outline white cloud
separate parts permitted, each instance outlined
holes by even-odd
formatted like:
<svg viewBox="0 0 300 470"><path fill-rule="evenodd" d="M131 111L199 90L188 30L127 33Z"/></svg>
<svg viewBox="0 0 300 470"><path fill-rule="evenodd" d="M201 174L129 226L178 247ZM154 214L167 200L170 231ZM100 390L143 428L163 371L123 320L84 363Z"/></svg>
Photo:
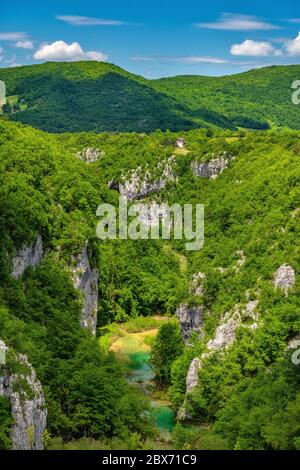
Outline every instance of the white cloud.
<svg viewBox="0 0 300 470"><path fill-rule="evenodd" d="M287 55L292 56L300 56L300 32L299 32L297 37L293 40L287 41L284 48Z"/></svg>
<svg viewBox="0 0 300 470"><path fill-rule="evenodd" d="M57 14L56 19L60 20L72 25L81 26L97 25L104 26L116 26L124 24L122 21L109 19L105 19L89 17L84 16L66 15L58 15Z"/></svg>
<svg viewBox="0 0 300 470"><path fill-rule="evenodd" d="M25 40L28 37L26 33L22 32L0 32L0 40L17 41Z"/></svg>
<svg viewBox="0 0 300 470"><path fill-rule="evenodd" d="M87 59L94 61L98 61L103 62L101 61L106 61L108 57L107 55L101 52L93 51L89 51L85 53Z"/></svg>
<svg viewBox="0 0 300 470"><path fill-rule="evenodd" d="M204 28L222 30L242 31L261 30L268 30L279 29L279 27L270 23L264 21L254 16L245 15L237 14L223 13L219 19L215 22L207 23L199 23L195 25L200 28Z"/></svg>
<svg viewBox="0 0 300 470"><path fill-rule="evenodd" d="M285 37L272 37L274 38L269 38L269 42L280 44L284 44L290 40L289 38Z"/></svg>
<svg viewBox="0 0 300 470"><path fill-rule="evenodd" d="M296 24L300 23L300 18L292 18L287 20L291 23L295 23Z"/></svg>
<svg viewBox="0 0 300 470"><path fill-rule="evenodd" d="M105 61L109 57L103 53L94 51L84 51L79 43L75 42L68 44L61 40L60 41L56 41L51 44L46 43L41 45L39 49L35 52L33 57L37 60L56 61L69 61L90 60Z"/></svg>
<svg viewBox="0 0 300 470"><path fill-rule="evenodd" d="M172 62L176 62L190 64L225 64L229 62L227 60L215 57L199 56L133 56L130 60L139 61L146 61L144 62L151 61Z"/></svg>
<svg viewBox="0 0 300 470"><path fill-rule="evenodd" d="M14 44L14 47L24 49L33 49L33 45L32 41L26 40L24 41L19 41Z"/></svg>
<svg viewBox="0 0 300 470"><path fill-rule="evenodd" d="M236 44L231 46L231 54L235 56L258 56L263 57L270 56L276 54L277 56L278 51L274 48L270 42L260 41L246 40L240 44Z"/></svg>
<svg viewBox="0 0 300 470"><path fill-rule="evenodd" d="M213 57L192 56L186 56L188 57L183 57L179 58L179 61L182 62L190 64L196 64L200 63L205 64L203 63L214 64L224 64L228 62L227 60L219 58Z"/></svg>

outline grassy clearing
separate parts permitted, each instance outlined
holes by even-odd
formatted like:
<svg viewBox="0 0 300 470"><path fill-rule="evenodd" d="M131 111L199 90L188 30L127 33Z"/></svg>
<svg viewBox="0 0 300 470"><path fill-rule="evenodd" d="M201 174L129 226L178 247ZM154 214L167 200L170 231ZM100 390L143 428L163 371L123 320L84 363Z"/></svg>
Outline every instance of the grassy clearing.
<svg viewBox="0 0 300 470"><path fill-rule="evenodd" d="M189 150L185 148L176 148L174 152L177 155L184 155L184 156L190 153L190 150Z"/></svg>
<svg viewBox="0 0 300 470"><path fill-rule="evenodd" d="M128 333L124 335L124 336L113 341L110 347L110 351L112 351L119 355L124 355L126 356L136 352L136 351L143 352L148 352L151 348L147 341L145 343L145 339L151 337L155 337L157 333L158 329L148 330L143 332L133 333Z"/></svg>
<svg viewBox="0 0 300 470"><path fill-rule="evenodd" d="M226 139L225 137L225 141L228 143L230 143L235 142L240 140L240 137L227 137Z"/></svg>
<svg viewBox="0 0 300 470"><path fill-rule="evenodd" d="M121 352L126 355L136 351L149 351L159 328L162 323L169 320L170 317L159 315L147 317L141 316L131 319L127 322L121 324L117 323L113 323L104 328L101 329L100 333L101 335L99 341L100 347L105 350L110 350L116 353L120 354Z"/></svg>

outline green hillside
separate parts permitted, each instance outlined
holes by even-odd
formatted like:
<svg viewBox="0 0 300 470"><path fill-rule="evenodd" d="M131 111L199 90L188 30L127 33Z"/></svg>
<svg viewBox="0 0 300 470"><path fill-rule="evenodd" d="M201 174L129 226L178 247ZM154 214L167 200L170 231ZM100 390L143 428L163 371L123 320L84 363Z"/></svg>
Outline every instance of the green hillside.
<svg viewBox="0 0 300 470"><path fill-rule="evenodd" d="M204 108L220 113L237 126L259 128L258 123L266 122L271 126L287 126L294 129L300 129L300 109L291 102L292 91L291 87L294 80L299 80L300 72L300 65L292 65L290 66L273 66L234 75L221 77L189 76L181 76L157 80L152 83L156 89L173 97L195 111Z"/></svg>
<svg viewBox="0 0 300 470"><path fill-rule="evenodd" d="M300 66L270 67L232 76L218 77L186 76L169 78L158 80L147 80L111 64L95 62L78 62L76 63L50 63L5 69L0 69L0 79L7 83L8 105L4 107L4 111L12 120L19 121L49 132L113 131L124 132L150 132L156 129L177 131L205 127L234 129L238 127L258 129L264 129L274 126L286 126L296 129L300 128L300 111L291 101L291 83L299 78Z"/></svg>
<svg viewBox="0 0 300 470"><path fill-rule="evenodd" d="M169 129L174 131L193 128L198 126L197 121L207 126L215 123L223 127L231 127L229 121L215 113L192 112L185 106L173 98L153 89L150 82L138 76L129 73L114 65L96 62L81 62L77 63L51 63L0 70L0 79L6 83L8 96L13 97L8 99L9 105L4 109L11 119L25 123L49 132L107 131L134 132L150 132L159 128L163 130Z"/></svg>

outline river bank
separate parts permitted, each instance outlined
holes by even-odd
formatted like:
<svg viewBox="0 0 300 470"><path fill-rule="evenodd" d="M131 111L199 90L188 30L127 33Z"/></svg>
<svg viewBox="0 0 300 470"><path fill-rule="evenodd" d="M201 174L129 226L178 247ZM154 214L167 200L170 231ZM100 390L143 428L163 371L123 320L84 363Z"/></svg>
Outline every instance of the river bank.
<svg viewBox="0 0 300 470"><path fill-rule="evenodd" d="M125 377L129 383L136 384L149 399L154 415L157 432L156 437L148 439L144 442L126 442L125 447L123 440L117 438L105 441L101 441L87 438L71 441L65 444L58 438L50 439L47 449L72 450L113 450L142 448L146 450L170 450L189 449L212 450L224 450L228 448L225 442L212 431L211 426L194 424L177 425L175 414L167 397L166 391L157 388L154 378L154 374L149 363L152 345L160 327L165 322L170 321L170 317L162 316L155 316L151 317L139 317L124 323L113 323L102 329L99 344L101 349L113 352L123 365Z"/></svg>

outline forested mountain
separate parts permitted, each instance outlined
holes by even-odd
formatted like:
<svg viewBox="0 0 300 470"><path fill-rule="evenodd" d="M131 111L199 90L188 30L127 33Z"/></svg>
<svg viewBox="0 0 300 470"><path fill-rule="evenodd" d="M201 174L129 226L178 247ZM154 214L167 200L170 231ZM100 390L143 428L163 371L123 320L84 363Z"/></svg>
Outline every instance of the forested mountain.
<svg viewBox="0 0 300 470"><path fill-rule="evenodd" d="M296 129L300 129L300 119L298 108L291 103L291 84L300 77L300 66L269 67L231 76L218 77L185 76L155 80L148 80L128 72L111 64L95 62L79 62L75 63L50 63L5 69L0 69L0 79L7 84L8 104L4 109L6 114L13 120L22 122L49 132L108 131L133 132L150 132L156 129L176 131L192 129L198 127L207 127L231 129L241 128L265 129L275 126L286 126Z"/></svg>
<svg viewBox="0 0 300 470"><path fill-rule="evenodd" d="M293 82L299 79L300 71L300 65L292 65L290 66L274 66L262 68L239 74L221 77L189 76L181 76L157 80L152 83L156 89L173 97L193 110L197 110L201 107L223 114L234 126L260 128L259 123L266 123L270 126L287 126L294 129L300 129L300 116L299 109L293 104L291 99Z"/></svg>
<svg viewBox="0 0 300 470"><path fill-rule="evenodd" d="M116 66L97 62L83 62L79 63L64 64L50 63L40 65L0 71L0 79L6 83L8 95L12 95L12 106L5 109L7 113L13 120L17 120L51 132L105 131L140 132L148 132L159 128L163 130L167 129L178 130L196 127L194 117L202 117L201 113L193 113L186 107L172 98L152 88L149 82L141 77L128 73ZM226 119L219 117L220 122L229 125ZM215 119L213 115L211 122Z"/></svg>
<svg viewBox="0 0 300 470"><path fill-rule="evenodd" d="M43 444L49 446L58 437L65 444L82 438L93 439L107 448L153 448L157 445L149 401L139 388L126 382L122 363L97 341L108 324L158 314L178 316L186 344L179 344L178 333L172 322L162 327L153 347L152 363L161 387L167 392L180 421L193 422L191 430L178 424L174 432L174 447L182 448L299 449L299 366L291 361L288 344L299 336L299 204L300 160L299 132L289 129L260 131L197 129L178 133L157 131L148 134L76 133L49 134L2 117L0 121L0 231L1 243L0 298L0 338L9 349L5 373L6 382L20 375L20 355L26 355L42 388L48 413L47 422L40 422ZM202 251L187 252L184 240L98 240L96 236L96 209L101 202L117 205L119 193L127 192L132 198L171 203L199 203L205 205L205 242ZM11 448L12 402L7 394L0 393L0 448ZM3 72L13 95L29 77L21 77L36 67ZM74 70L72 65L48 64L40 69ZM27 390L26 406L32 402L23 376L16 390ZM198 318L197 323L186 326L182 313ZM175 147L179 136L186 142L184 150ZM88 79L83 73L72 77L75 83ZM12 73L21 74L15 83L7 78ZM28 445L32 447L41 436L32 436ZM94 331L86 316L91 321L96 317L97 326ZM208 437L205 442L198 432L204 429ZM110 66L101 64L100 69L112 73ZM52 81L61 80L60 73L54 72ZM129 79L124 72L116 71L121 78ZM133 83L144 86L138 77Z"/></svg>

